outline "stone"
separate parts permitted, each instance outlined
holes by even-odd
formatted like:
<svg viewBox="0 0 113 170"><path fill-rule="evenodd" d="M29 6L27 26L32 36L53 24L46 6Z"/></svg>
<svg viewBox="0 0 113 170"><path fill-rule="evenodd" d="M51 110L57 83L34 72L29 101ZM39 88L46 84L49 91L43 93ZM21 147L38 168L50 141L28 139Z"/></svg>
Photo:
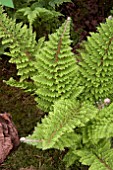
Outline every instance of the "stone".
<svg viewBox="0 0 113 170"><path fill-rule="evenodd" d="M0 113L0 164L3 163L6 158L12 150L16 148L19 144L20 142L17 129L16 128L13 122L12 121L11 115L8 113Z"/></svg>

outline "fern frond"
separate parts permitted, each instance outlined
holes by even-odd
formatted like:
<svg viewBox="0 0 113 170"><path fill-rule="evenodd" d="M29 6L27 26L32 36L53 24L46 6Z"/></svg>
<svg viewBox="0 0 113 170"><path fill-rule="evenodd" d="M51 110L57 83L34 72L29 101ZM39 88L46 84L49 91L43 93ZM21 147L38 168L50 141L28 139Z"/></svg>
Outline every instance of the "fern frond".
<svg viewBox="0 0 113 170"><path fill-rule="evenodd" d="M17 11L20 12L21 12L25 15L23 16L27 16L27 18L30 24L32 25L34 21L38 18L41 18L43 22L44 19L45 22L52 19L53 18L59 18L57 17L62 16L62 14L53 10L49 10L45 8L39 7L34 7L33 9L30 7L25 7L27 8L23 8Z"/></svg>
<svg viewBox="0 0 113 170"><path fill-rule="evenodd" d="M80 77L82 77L81 85L82 83L84 86L85 87L83 96L81 96L84 101L84 98L93 101L98 101L99 99L103 99L107 97L110 98L113 93L113 61L112 63L113 59L113 28L112 30L113 24L113 20L111 20L107 19L105 23L99 24L101 25L97 28L98 32L96 33L91 33L91 34L83 44L83 50L79 50L80 58L80 62L78 63L80 72Z"/></svg>
<svg viewBox="0 0 113 170"><path fill-rule="evenodd" d="M64 2L71 2L71 0L50 0L49 3L49 5L53 7L54 9L55 7L56 6L62 5Z"/></svg>
<svg viewBox="0 0 113 170"><path fill-rule="evenodd" d="M93 148L89 149L88 148L79 150L77 152L77 149L75 154L76 154L81 157L80 160L81 163L82 161L82 164L90 166L89 170L113 170L113 149L111 149L111 145L109 140L105 140L103 141L102 141L97 145Z"/></svg>
<svg viewBox="0 0 113 170"><path fill-rule="evenodd" d="M81 105L76 101L66 100L61 100L57 102L56 102L54 106L54 111L49 113L50 114L43 119L41 124L37 124L37 126L34 131L34 133L30 136L27 138L33 141L34 139L34 142L30 143L37 146L35 147L41 147L42 149L55 148L63 150L65 147L71 147L77 145L79 142L80 144L81 137L80 135L75 133L74 130L77 127L84 127L86 123L87 122L94 118L96 113L98 110L93 106L88 103L87 102ZM37 139L41 141L42 142L36 143L35 140L37 140Z"/></svg>
<svg viewBox="0 0 113 170"><path fill-rule="evenodd" d="M76 145L74 146L72 147L74 148L69 148L68 152L67 153L64 157L63 160L65 163L67 167L68 167L75 163L76 159L78 161L80 157L76 154L76 147L77 149Z"/></svg>
<svg viewBox="0 0 113 170"><path fill-rule="evenodd" d="M52 8L55 9L55 7L61 5L65 2L71 2L71 0L48 0L44 1L42 0L38 0L38 3L37 4L42 7L46 7L48 9Z"/></svg>
<svg viewBox="0 0 113 170"><path fill-rule="evenodd" d="M80 147L76 148L77 147L74 147L68 150L70 151L65 155L64 160L66 162L66 166L68 167L73 164L76 160L80 162L84 165L90 166L88 170L113 170L113 149L111 148L111 144L110 140L104 140L100 141L97 145L90 145L90 147L82 146L80 150Z"/></svg>
<svg viewBox="0 0 113 170"><path fill-rule="evenodd" d="M16 64L18 71L17 75L20 75L20 80L17 84L13 79L9 80L8 84L14 85L25 89L34 93L35 88L35 99L39 106L42 110L47 112L51 110L54 102L60 98L71 98L75 97L76 98L78 94L80 94L83 88L78 86L79 80L77 80L77 66L75 62L74 54L71 52L71 48L70 46L71 42L69 32L70 34L70 18L68 18L62 26L54 33L49 36L49 41L44 42L42 37L41 49L39 40L39 45L36 41L36 35L32 31L32 27L29 28L21 23L17 24L14 20L10 19L1 11L0 14L1 18L0 23L0 38L2 38L2 44L9 46L10 52L4 53L11 56L10 62ZM29 79L33 81L28 82ZM29 36L29 41L27 40ZM32 85L33 91L31 88Z"/></svg>
<svg viewBox="0 0 113 170"><path fill-rule="evenodd" d="M21 81L23 82L19 81L19 82L15 80L11 77L8 81L4 81L6 80L2 81L4 82L8 85L12 86L13 87L17 87L22 89L26 92L29 92L33 95L35 95L35 92L37 88L32 81Z"/></svg>
<svg viewBox="0 0 113 170"><path fill-rule="evenodd" d="M4 13L3 12L2 8L0 6L0 37L3 45L9 48L9 52L5 52L3 53L11 57L10 61L11 63L15 63L18 71L17 74L18 75L20 76L20 84L22 85L23 80L26 84L25 86L28 84L27 79L31 78L37 71L35 67L34 68L35 62L35 58L38 48L38 44L36 41L36 36L34 32L33 34L32 27L28 28L27 29L27 25L23 25L22 23L16 24L16 21L7 17L8 16ZM30 86L26 87L29 88L29 87ZM32 85L33 87L33 84Z"/></svg>
<svg viewBox="0 0 113 170"><path fill-rule="evenodd" d="M62 97L63 98L69 98L75 96L76 96L76 94L82 90L78 87L77 72L77 67L75 61L74 55L71 51L71 47L70 46L71 42L69 33L70 31L70 20L68 17L68 20L54 33L49 36L49 41L44 42L44 46L39 52L37 60L36 67L38 69L38 73L37 75L33 77L33 79L37 87L38 87L36 93L37 97L35 99L41 109L47 112L51 109L51 108L55 101Z"/></svg>
<svg viewBox="0 0 113 170"><path fill-rule="evenodd" d="M0 7L0 38L2 39L2 43L3 45L7 45L9 48L10 52L6 52L5 54L11 56L10 62L12 63L16 63L16 64L18 71L18 75L22 77L19 79L23 80L28 78L33 74L34 74L35 69L34 66L35 55L37 50L37 46L36 37L35 33L32 32L32 27L28 28L26 27L28 26L21 24L23 23L16 24L16 21L9 18L4 14L2 9Z"/></svg>
<svg viewBox="0 0 113 170"><path fill-rule="evenodd" d="M83 130L83 141L86 143L90 141L90 142L94 143L98 143L100 139L105 139L103 138L110 139L108 138L113 137L113 103L111 104L110 105L110 106L103 109L99 111L95 118L90 122L87 125Z"/></svg>

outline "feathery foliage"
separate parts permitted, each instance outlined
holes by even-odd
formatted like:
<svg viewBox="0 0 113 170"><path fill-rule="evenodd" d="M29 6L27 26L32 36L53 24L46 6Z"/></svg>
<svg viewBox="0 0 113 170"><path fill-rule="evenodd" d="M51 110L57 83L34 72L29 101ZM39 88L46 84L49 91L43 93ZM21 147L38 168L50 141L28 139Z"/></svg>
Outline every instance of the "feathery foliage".
<svg viewBox="0 0 113 170"><path fill-rule="evenodd" d="M89 142L89 141L96 144L101 139L105 138L109 140L110 137L113 137L113 130L112 132L113 126L113 103L111 104L110 105L110 106L103 109L99 111L98 115L93 119L94 120L88 123L90 124L86 124L88 125L83 129L83 135L84 143Z"/></svg>
<svg viewBox="0 0 113 170"><path fill-rule="evenodd" d="M6 14L3 14L3 11L1 7L0 10L0 37L2 40L2 44L7 46L9 48L9 52L4 53L9 56L11 56L10 62L12 63L16 63L16 64L18 71L17 75L21 76L20 81L22 81L25 79L29 78L34 72L35 71L34 66L35 55L37 50L37 46L36 37L35 33L32 32L32 27L28 28L27 29L27 25L23 25L22 23L16 24L16 21L9 18L8 18ZM29 40L28 38L29 36Z"/></svg>
<svg viewBox="0 0 113 170"><path fill-rule="evenodd" d="M70 34L70 18L68 18L62 26L54 33L49 36L49 41L44 43L44 38L40 39L39 43L36 42L36 38L35 33L32 32L32 27L29 28L25 25L22 26L22 23L16 24L13 20L6 17L6 15L1 12L0 15L1 15L0 20L1 18L0 27L0 38L2 38L2 44L6 44L9 48L11 52L4 53L11 56L10 62L15 63L17 67L18 71L18 75L20 76L20 82L17 82L11 78L7 83L8 84L25 89L35 95L35 100L37 101L38 105L41 109L45 111L49 111L55 101L62 97L63 98L67 98L76 97L80 93L82 89L77 86L78 82L77 77L77 67L75 61L74 55L71 51L71 47L70 46L71 42L69 32ZM27 40L29 36L29 41ZM27 81L30 79L31 81Z"/></svg>
<svg viewBox="0 0 113 170"><path fill-rule="evenodd" d="M113 19L107 19L105 23L99 24L101 25L97 28L98 32L96 33L91 33L91 34L83 44L82 47L84 48L81 50L79 50L79 56L75 56L79 59L78 66L79 64L80 76L82 79L81 84L85 86L84 92L82 98L89 99L89 100L98 101L99 99L103 99L107 97L110 98L113 93L113 47L113 28L112 30L113 24Z"/></svg>
<svg viewBox="0 0 113 170"><path fill-rule="evenodd" d="M80 150L79 150L75 153L75 150L74 153L76 154L79 156L80 156L80 162L85 165L89 165L90 166L89 170L113 170L113 149L111 149L111 144L109 140L103 140L105 141L100 141L100 143L97 143L99 144L93 146L93 148L84 148Z"/></svg>
<svg viewBox="0 0 113 170"><path fill-rule="evenodd" d="M70 34L70 20L69 17L62 26L54 33L49 36L49 41L48 41L44 43L44 47L40 50L37 57L37 61L35 66L38 70L38 74L34 75L32 79L33 79L36 86L37 86L37 90L34 92L36 93L38 97L36 99L37 103L38 103L40 108L45 111L49 111L55 101L62 97L63 98L69 98L77 96L79 92L80 94L81 88L77 87L78 82L77 77L77 67L75 63L74 55L71 51L71 47L70 46L71 42L69 32Z"/></svg>
<svg viewBox="0 0 113 170"><path fill-rule="evenodd" d="M21 12L25 15L23 16L27 16L27 18L30 24L32 25L34 21L38 18L40 19L41 17L41 22L46 22L53 19L58 18L60 16L62 16L62 14L58 12L54 11L56 10L51 10L44 8L33 5L33 7L28 7L19 9L18 12Z"/></svg>
<svg viewBox="0 0 113 170"><path fill-rule="evenodd" d="M98 110L93 106L86 102L81 105L80 103L74 100L70 100L66 99L67 100L60 100L54 105L54 109L52 113L51 111L47 117L46 115L44 119L42 119L42 123L37 125L33 134L29 137L27 138L30 139L34 140L38 139L41 141L39 142L33 142L33 145L37 145L35 146L43 149L54 148L55 148L63 150L66 147L71 147L80 142L81 136L78 134L74 133L74 129L78 127L84 127L86 123L90 120L94 118Z"/></svg>
<svg viewBox="0 0 113 170"><path fill-rule="evenodd" d="M88 170L113 170L113 149L111 148L111 144L110 140L102 140L96 145L90 145L89 147L85 146L82 146L80 150L80 146L79 149L76 149L76 147L74 147L70 149L69 150L67 154L65 155L64 160L67 164L67 166L73 165L74 161L79 160L83 165L87 165L89 166Z"/></svg>
<svg viewBox="0 0 113 170"><path fill-rule="evenodd" d="M53 28L49 28L51 27L56 28L59 23L60 25L60 20L57 18L63 16L56 8L57 7L60 5L62 5L62 3L67 2L71 2L71 0L48 0L42 1L44 0L38 0L35 2L31 0L29 6L25 6L24 8L21 8L17 10L17 16L22 13L22 15L26 16L28 20L31 25L33 24L38 26L38 28L40 24L41 28L44 27L50 32L50 31ZM37 22L38 24L35 23ZM44 24L45 23L47 24Z"/></svg>
<svg viewBox="0 0 113 170"><path fill-rule="evenodd" d="M32 25L34 26L32 27L36 30L37 34L38 39L39 38L46 35L47 37L48 35L49 34L55 32L55 30L61 26L62 22L64 22L64 16L61 12L59 6L60 5L61 5L65 2L71 2L71 0L39 0L35 1L31 0L26 2L26 0L24 0L24 4L22 6L20 2L20 8L18 5L16 13L12 16L14 16L20 20L24 21L24 23L29 22L31 26Z"/></svg>
<svg viewBox="0 0 113 170"><path fill-rule="evenodd" d="M112 170L113 166L113 150L111 147L111 137L113 137L112 128L113 130L112 124L113 118L113 104L101 110L99 110L94 106L89 103L91 102L85 102L81 104L75 100L71 100L65 99L67 100L60 100L55 103L53 112L50 112L49 115L42 119L42 123L38 124L37 125L32 135L28 136L25 141L30 144L34 145L38 148L44 149L55 148L62 150L68 147L69 150L67 154L65 155L64 160L67 164L68 167L73 164L75 160L79 160L83 165L87 165L90 167L89 170L97 170L97 168L100 170Z"/></svg>
<svg viewBox="0 0 113 170"><path fill-rule="evenodd" d="M32 81L28 81L35 73L36 72L37 72L34 66L35 64L35 56L40 45L40 41L38 44L36 41L36 36L34 32L33 34L32 27L28 28L27 25L24 25L21 23L16 24L16 21L12 19L7 17L2 8L1 6L0 9L0 36L2 43L2 44L5 48L7 52L5 52L3 53L11 57L10 60L11 63L15 63L18 71L17 74L20 78L20 83L17 83L12 77L7 84L14 86L20 87L22 88L32 92L33 94L34 92L35 87ZM29 40L28 38L29 36Z"/></svg>
<svg viewBox="0 0 113 170"><path fill-rule="evenodd" d="M38 0L38 3L40 6L47 7L47 5L49 9L49 6L53 8L55 8L55 6L58 6L64 3L65 2L71 2L71 0L48 0L44 1L42 0Z"/></svg>

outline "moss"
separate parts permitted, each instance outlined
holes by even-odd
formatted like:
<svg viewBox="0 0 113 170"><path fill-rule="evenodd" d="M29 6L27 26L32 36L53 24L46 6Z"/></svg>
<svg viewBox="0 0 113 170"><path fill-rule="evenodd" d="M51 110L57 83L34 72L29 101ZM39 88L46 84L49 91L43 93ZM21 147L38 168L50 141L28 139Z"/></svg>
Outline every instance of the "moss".
<svg viewBox="0 0 113 170"><path fill-rule="evenodd" d="M87 167L81 166L80 163L75 163L77 164L72 166L74 167L66 168L62 160L65 152L62 152L58 150L53 150L43 151L35 148L35 147L22 143L18 148L17 150L12 152L8 157L6 161L1 165L0 170L19 170L20 168L24 168L32 166L36 168L38 170L87 170Z"/></svg>
<svg viewBox="0 0 113 170"><path fill-rule="evenodd" d="M1 165L1 169L4 170L17 170L21 168L25 168L31 166L31 165L35 167L39 170L52 170L65 169L65 167L63 163L62 162L62 155L60 151L48 150L50 151L43 151L39 150L32 146L25 144L21 144L17 150L12 152L5 162Z"/></svg>

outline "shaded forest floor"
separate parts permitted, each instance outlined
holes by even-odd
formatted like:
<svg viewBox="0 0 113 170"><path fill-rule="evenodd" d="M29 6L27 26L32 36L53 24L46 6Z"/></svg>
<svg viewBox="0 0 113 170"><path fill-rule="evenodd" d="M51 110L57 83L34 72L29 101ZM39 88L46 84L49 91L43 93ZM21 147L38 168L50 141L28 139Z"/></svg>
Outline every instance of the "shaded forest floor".
<svg viewBox="0 0 113 170"><path fill-rule="evenodd" d="M8 86L2 80L8 80L12 76L16 79L16 69L15 65L9 63L7 56L2 56L2 60L0 60L0 113L6 112L11 113L14 122L18 130L20 137L26 136L32 132L34 127L41 118L45 114L38 109L34 100L28 93L24 93L22 90ZM66 15L72 17L74 25L74 29L72 31L72 38L74 42L73 47L73 51L76 52L76 48L79 48L80 42L86 39L86 36L92 31L96 31L96 27L100 22L104 22L106 17L109 15L110 10L113 5L113 1L112 0L105 4L105 1L100 1L90 0L86 2L82 0L76 0L76 3L66 5L60 10ZM33 166L28 170L33 170L33 167L38 170L66 170L65 165L62 161L62 159L65 153L60 151L55 150L43 151L39 150L32 146L25 144L21 143L19 147L9 155L5 162L0 166L0 170L23 170L22 168ZM72 167L67 169L68 170L86 170L87 168L83 167L78 163Z"/></svg>

